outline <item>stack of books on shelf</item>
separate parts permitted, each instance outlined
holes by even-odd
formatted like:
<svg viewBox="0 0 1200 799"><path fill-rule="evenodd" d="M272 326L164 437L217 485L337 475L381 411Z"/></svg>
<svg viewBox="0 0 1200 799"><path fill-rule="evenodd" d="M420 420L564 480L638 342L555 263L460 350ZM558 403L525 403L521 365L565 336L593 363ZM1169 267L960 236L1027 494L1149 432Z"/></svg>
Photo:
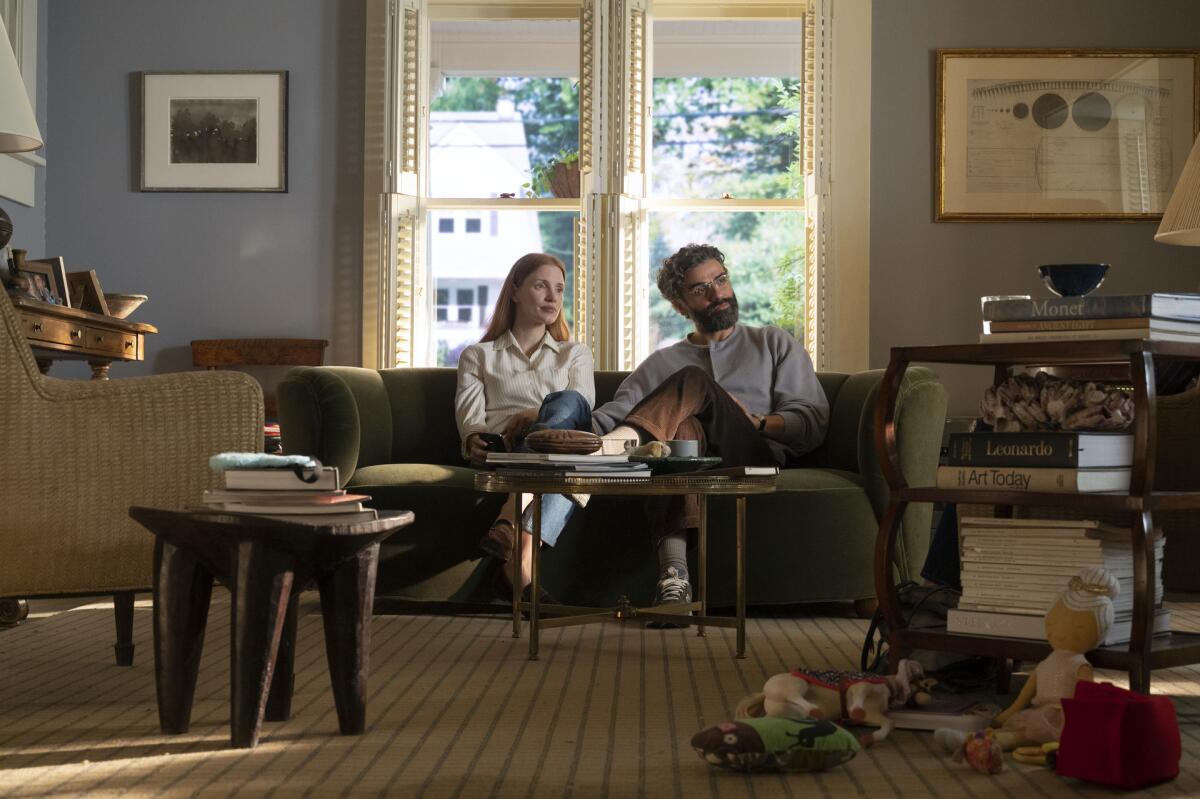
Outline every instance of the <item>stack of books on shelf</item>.
<svg viewBox="0 0 1200 799"><path fill-rule="evenodd" d="M1133 434L1119 432L1060 431L1033 431L1029 432L976 432L951 434L946 464L937 467L937 488L1068 493L1120 492L1129 490L1133 450Z"/></svg>
<svg viewBox="0 0 1200 799"><path fill-rule="evenodd" d="M307 467L292 466L249 468L222 468L224 488L203 492L202 501L204 509L256 514L282 520L321 524L345 523L377 519L377 510L363 506L370 496L350 493L338 488L338 469L317 464Z"/></svg>
<svg viewBox="0 0 1200 799"><path fill-rule="evenodd" d="M612 455L547 453L491 452L487 456L487 465L496 467L497 474L525 477L598 477L634 480L647 480L651 475L651 469L644 463L630 461L627 455Z"/></svg>
<svg viewBox="0 0 1200 799"><path fill-rule="evenodd" d="M1191 293L1179 294L1155 293L1157 294L1069 297L1042 299L1000 299L985 302L983 306L984 333L980 336L980 342L1014 342L1101 339L1145 339L1167 341L1200 342L1200 294Z"/></svg>
<svg viewBox="0 0 1200 799"><path fill-rule="evenodd" d="M1126 644L1131 637L1133 604L1133 558L1130 531L1092 521L966 517L960 525L962 595L957 608L948 611L947 628L948 632L1045 640L1044 614L1067 587L1071 578L1087 568L1100 565L1119 580L1120 592L1113 600L1115 618L1102 645ZM1155 598L1162 599L1161 569L1164 539L1156 530L1153 570ZM1156 634L1169 632L1171 610L1157 607L1152 631Z"/></svg>

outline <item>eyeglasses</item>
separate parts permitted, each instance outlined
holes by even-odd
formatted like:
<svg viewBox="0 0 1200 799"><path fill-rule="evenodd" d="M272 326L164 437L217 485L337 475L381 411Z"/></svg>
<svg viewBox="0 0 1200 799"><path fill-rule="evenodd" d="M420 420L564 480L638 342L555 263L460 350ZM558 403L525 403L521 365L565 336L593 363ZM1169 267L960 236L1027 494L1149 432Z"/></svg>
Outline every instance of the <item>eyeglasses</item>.
<svg viewBox="0 0 1200 799"><path fill-rule="evenodd" d="M694 297L701 297L706 296L710 288L715 287L722 290L729 282L729 276L727 272L723 272L712 280L707 282L699 283L693 285L687 289L687 293Z"/></svg>

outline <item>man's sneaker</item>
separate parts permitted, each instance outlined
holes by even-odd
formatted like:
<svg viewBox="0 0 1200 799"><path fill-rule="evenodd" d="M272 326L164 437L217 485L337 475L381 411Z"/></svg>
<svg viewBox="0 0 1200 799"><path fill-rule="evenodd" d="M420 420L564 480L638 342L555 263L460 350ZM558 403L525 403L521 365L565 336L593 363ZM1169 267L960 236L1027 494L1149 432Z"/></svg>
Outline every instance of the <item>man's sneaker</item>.
<svg viewBox="0 0 1200 799"><path fill-rule="evenodd" d="M671 604L684 604L692 602L692 590L687 572L673 567L668 567L660 577L657 586L656 595L653 602L654 607ZM687 614L681 614L678 622L672 621L660 621L656 620L647 622L647 628L658 629L676 629L691 626Z"/></svg>

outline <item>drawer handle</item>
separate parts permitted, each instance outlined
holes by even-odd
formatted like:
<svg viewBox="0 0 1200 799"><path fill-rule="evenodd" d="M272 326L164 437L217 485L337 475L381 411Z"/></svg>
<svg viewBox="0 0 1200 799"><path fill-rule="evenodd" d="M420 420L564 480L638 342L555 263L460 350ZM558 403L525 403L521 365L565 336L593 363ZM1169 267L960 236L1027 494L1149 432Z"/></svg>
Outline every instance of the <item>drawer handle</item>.
<svg viewBox="0 0 1200 799"><path fill-rule="evenodd" d="M95 342L98 343L102 343L104 340L104 336L98 333L95 337Z"/></svg>
<svg viewBox="0 0 1200 799"><path fill-rule="evenodd" d="M133 341L126 340L124 343L124 348L127 349L132 349L133 345Z"/></svg>
<svg viewBox="0 0 1200 799"><path fill-rule="evenodd" d="M74 329L70 331L70 337L74 339L82 339L83 335L82 329Z"/></svg>
<svg viewBox="0 0 1200 799"><path fill-rule="evenodd" d="M43 324L40 322L36 322L32 324L32 330L35 332L43 332Z"/></svg>

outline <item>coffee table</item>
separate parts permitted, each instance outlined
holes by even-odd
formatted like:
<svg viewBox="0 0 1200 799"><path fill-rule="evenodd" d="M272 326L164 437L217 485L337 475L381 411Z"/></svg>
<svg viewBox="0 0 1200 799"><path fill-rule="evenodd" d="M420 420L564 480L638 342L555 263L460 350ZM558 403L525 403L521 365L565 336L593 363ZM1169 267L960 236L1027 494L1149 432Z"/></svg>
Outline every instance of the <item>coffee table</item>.
<svg viewBox="0 0 1200 799"><path fill-rule="evenodd" d="M340 731L342 735L361 734L365 728L365 705L371 618L380 541L414 521L411 511L379 511L379 519L353 522L321 521L317 515L312 523L279 520L259 515L218 511L177 511L131 506L129 515L155 535L153 623L156 685L161 730L168 734L187 733L214 578L230 588L232 596L230 728L233 747L255 747L263 720L280 721L290 718L298 593L314 580L319 588L328 662Z"/></svg>
<svg viewBox="0 0 1200 799"><path fill-rule="evenodd" d="M737 629L736 657L745 658L745 602L746 496L775 492L776 475L735 477L698 473L642 478L507 475L500 471L476 473L475 489L486 493L533 494L533 553L531 571L531 603L522 602L516 583L513 592L513 638L520 638L520 612L528 610L530 622L529 660L538 660L538 629L633 619L671 621L694 611L700 614L689 619L698 626L698 635L704 636L705 626L732 627ZM655 606L650 609L637 608L622 597L614 608L600 608L560 605L541 605L538 599L541 534L541 495L565 493L638 496L697 495L701 498L697 548L696 602ZM716 495L734 496L736 501L736 614L734 619L707 615L706 579L707 565L707 498ZM519 564L521 535L514 537L513 561ZM542 609L555 613L557 618L540 619Z"/></svg>

